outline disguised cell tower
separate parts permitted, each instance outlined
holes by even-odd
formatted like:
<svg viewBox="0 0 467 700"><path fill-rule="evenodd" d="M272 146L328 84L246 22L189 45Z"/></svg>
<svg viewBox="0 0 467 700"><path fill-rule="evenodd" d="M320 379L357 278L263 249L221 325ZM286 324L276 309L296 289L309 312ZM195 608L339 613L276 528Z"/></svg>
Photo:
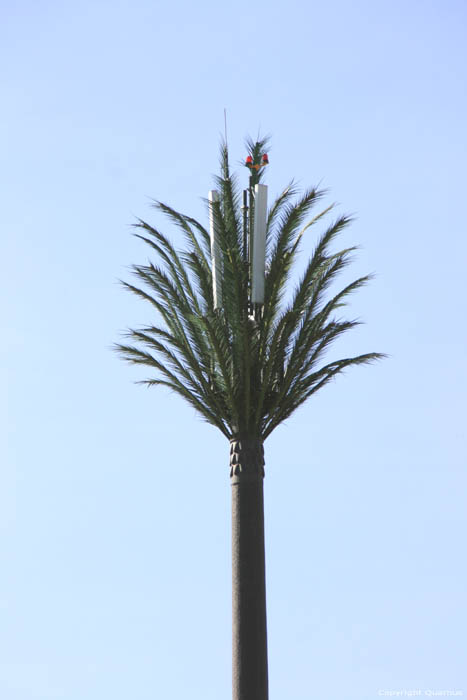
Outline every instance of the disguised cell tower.
<svg viewBox="0 0 467 700"><path fill-rule="evenodd" d="M259 183L260 171L269 164L268 154L259 152L246 158L245 165L250 170L249 185L243 192L243 259L248 268L249 292L248 310L251 316L257 317L264 302L267 208L267 186ZM216 219L214 203L219 201L219 194L217 190L211 190L208 197L209 203L209 218L210 230L214 309L220 308L222 304L221 292L222 266L222 258Z"/></svg>

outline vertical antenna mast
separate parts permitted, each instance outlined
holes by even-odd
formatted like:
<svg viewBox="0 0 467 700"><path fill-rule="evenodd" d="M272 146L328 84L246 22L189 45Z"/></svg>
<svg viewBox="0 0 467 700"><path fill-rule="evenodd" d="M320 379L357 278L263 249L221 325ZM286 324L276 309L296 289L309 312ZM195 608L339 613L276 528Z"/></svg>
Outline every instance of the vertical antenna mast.
<svg viewBox="0 0 467 700"><path fill-rule="evenodd" d="M242 206L243 218L243 259L245 263L248 263L248 191L244 189L243 194L243 202Z"/></svg>

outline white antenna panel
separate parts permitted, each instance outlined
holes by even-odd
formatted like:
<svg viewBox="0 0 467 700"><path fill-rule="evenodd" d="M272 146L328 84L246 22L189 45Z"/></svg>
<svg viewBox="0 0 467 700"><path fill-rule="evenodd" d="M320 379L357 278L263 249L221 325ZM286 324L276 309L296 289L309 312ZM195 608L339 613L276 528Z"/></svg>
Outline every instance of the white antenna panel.
<svg viewBox="0 0 467 700"><path fill-rule="evenodd" d="M267 215L267 186L260 184L255 185L254 206L254 228L252 258L252 286L251 299L252 303L263 304L264 300L265 276L266 231Z"/></svg>
<svg viewBox="0 0 467 700"><path fill-rule="evenodd" d="M213 303L214 309L220 308L222 303L221 292L221 277L222 273L221 254L218 238L218 233L215 220L215 215L213 203L219 201L219 193L215 190L211 190L208 195L209 205L209 221L210 229L211 251L213 290Z"/></svg>

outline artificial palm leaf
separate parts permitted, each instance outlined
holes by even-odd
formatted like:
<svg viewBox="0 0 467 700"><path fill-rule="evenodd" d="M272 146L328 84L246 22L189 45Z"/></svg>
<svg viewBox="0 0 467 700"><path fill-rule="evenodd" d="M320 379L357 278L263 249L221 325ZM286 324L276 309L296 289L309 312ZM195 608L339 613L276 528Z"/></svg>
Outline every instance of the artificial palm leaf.
<svg viewBox="0 0 467 700"><path fill-rule="evenodd" d="M208 421L230 439L240 435L263 440L313 394L349 366L369 363L382 357L381 353L370 353L325 363L324 357L335 341L358 324L355 320L346 321L335 315L342 310L348 296L369 282L370 276L361 277L331 296L328 291L338 275L349 263L354 247L332 253L331 247L338 235L351 222L348 217L340 216L329 225L317 240L313 253L287 303L285 298L302 238L330 212L332 206L311 214L326 192L316 188L310 189L296 200L297 190L292 182L274 201L268 213L266 235L266 268L264 304L251 308L249 266L245 257L241 202L241 193L235 178L230 172L227 146L221 147L221 173L217 180L219 199L210 205L215 222L221 258L221 308L214 308L210 235L202 224L160 202L154 203L183 233L186 246L178 250L165 235L144 221L138 219L136 236L144 241L155 255L152 263L132 267L138 284L123 283L126 289L152 304L154 315L149 326L127 332L129 344L117 344L117 349L129 363L146 365L155 373L143 383L166 386L182 396ZM250 161L257 164L265 147L266 139L247 143ZM263 171L252 171L250 185L260 182Z"/></svg>

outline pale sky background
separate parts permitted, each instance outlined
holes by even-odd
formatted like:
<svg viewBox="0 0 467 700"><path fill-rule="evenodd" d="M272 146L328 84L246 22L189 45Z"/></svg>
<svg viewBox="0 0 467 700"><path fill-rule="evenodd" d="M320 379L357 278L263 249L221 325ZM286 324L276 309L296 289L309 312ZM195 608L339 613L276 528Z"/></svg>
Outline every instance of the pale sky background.
<svg viewBox="0 0 467 700"><path fill-rule="evenodd" d="M376 700L386 690L467 690L466 651L466 308L467 5L460 0L370 2L366 0L213 3L81 0L76 2L2 0L0 21L1 95L1 302L0 693L1 700L220 700L231 695L230 494L227 441L175 396L133 384L144 375L122 363L109 349L126 327L149 322L153 312L117 286L131 263L145 262L149 251L130 234L136 215L162 226L178 242L181 237L149 208L154 197L195 216L206 217L201 199L212 185L226 106L232 162L245 158L244 137L261 129L273 136L267 180L273 197L293 176L305 187L322 181L341 210L358 216L340 243L362 245L349 277L375 271L377 278L354 298L348 315L361 317L367 324L338 344L333 357L376 350L392 357L371 368L354 368L319 394L266 442L266 514L270 700ZM304 256L313 249L313 234L304 242Z"/></svg>

